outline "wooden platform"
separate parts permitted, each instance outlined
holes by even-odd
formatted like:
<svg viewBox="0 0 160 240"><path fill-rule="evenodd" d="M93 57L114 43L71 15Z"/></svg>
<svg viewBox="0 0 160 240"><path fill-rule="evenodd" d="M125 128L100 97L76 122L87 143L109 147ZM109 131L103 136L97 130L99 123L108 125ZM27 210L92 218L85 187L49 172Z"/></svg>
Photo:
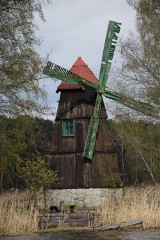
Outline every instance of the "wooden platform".
<svg viewBox="0 0 160 240"><path fill-rule="evenodd" d="M67 213L62 213L44 214L38 215L38 224L39 228L43 229L44 228L56 227L65 226L92 226L94 219L94 212L85 212L81 213L71 213L65 214Z"/></svg>

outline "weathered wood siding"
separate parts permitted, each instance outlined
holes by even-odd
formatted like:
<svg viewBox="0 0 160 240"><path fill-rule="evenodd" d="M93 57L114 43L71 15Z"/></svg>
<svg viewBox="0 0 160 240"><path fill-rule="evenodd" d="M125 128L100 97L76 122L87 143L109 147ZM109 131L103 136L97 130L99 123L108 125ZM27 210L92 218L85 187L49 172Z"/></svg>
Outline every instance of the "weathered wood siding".
<svg viewBox="0 0 160 240"><path fill-rule="evenodd" d="M53 137L52 153L79 153L83 152L87 135L89 127L90 121L90 119L76 119L76 126L75 135L74 137L70 136L64 137L62 135L62 124L61 120L57 120L55 124L54 139ZM95 151L103 152L112 153L116 150L113 143L112 136L109 130L109 126L107 120L105 119L100 119L99 125L99 129L97 135L97 139L96 144Z"/></svg>
<svg viewBox="0 0 160 240"><path fill-rule="evenodd" d="M62 178L61 182L57 185L58 184L51 186L54 188L93 188L106 187L106 177L110 176L113 172L119 172L118 164L114 154L100 153L95 153L93 158L92 161L84 159L82 154L54 154L53 156L52 169L57 170L58 172L59 177Z"/></svg>
<svg viewBox="0 0 160 240"><path fill-rule="evenodd" d="M105 181L106 177L110 175L114 172L119 172L119 167L118 162L115 155L115 148L109 128L109 125L106 119L107 117L105 109L103 104L97 137L94 155L92 160L84 159L83 154L91 117L93 113L95 102L95 98L89 96L88 92L78 90L74 92L73 91L62 91L60 99L56 118L55 129L53 139L53 143L51 152L52 154L52 162L51 166L53 170L57 170L60 177L64 179L62 181L58 186L54 184L53 188L69 188L98 187L105 187ZM76 128L74 137L69 136L65 137L62 136L62 119L72 119L76 119Z"/></svg>
<svg viewBox="0 0 160 240"><path fill-rule="evenodd" d="M93 114L94 107L95 103L95 98L92 94L92 96L90 96L90 93L82 90L64 90L61 94L59 102L59 104L57 112L56 120L62 119L75 118L79 118L81 119L86 118L90 118ZM107 117L105 109L103 108L101 112L101 117L105 118Z"/></svg>

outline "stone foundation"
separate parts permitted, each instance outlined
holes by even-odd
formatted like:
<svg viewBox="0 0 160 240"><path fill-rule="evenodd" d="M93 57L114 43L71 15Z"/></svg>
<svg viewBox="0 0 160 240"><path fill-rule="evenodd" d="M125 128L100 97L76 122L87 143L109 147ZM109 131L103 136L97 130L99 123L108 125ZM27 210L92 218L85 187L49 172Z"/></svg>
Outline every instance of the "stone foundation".
<svg viewBox="0 0 160 240"><path fill-rule="evenodd" d="M116 189L100 188L92 188L88 189L62 189L48 190L46 196L46 200L48 207L52 206L59 206L60 202L64 200L64 205L67 206L73 205L81 207L95 207L99 206L103 204L107 204L119 202L122 200L123 194L123 188Z"/></svg>

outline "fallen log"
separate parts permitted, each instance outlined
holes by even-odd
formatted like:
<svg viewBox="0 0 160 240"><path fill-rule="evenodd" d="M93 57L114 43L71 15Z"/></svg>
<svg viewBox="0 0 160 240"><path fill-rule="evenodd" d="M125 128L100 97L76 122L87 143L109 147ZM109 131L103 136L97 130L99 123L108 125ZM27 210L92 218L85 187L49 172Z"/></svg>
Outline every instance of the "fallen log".
<svg viewBox="0 0 160 240"><path fill-rule="evenodd" d="M132 220L123 222L118 224L114 224L112 225L106 226L95 228L95 230L99 230L103 231L106 230L119 229L127 227L131 227L137 225L141 225L143 230L145 228L144 224L144 220L142 219L135 219L137 220Z"/></svg>

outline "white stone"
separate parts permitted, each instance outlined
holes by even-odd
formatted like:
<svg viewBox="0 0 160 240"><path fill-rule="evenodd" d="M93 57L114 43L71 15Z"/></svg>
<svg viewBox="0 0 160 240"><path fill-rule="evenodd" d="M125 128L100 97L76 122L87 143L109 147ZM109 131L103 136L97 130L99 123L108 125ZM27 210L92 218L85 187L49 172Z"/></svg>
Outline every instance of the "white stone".
<svg viewBox="0 0 160 240"><path fill-rule="evenodd" d="M49 208L52 205L59 206L60 202L64 200L64 205L68 206L71 205L91 207L94 207L99 206L106 203L114 203L115 201L120 202L122 198L123 194L123 189L114 189L102 188L104 189L96 188L91 188L89 189L62 189L48 190L46 196L46 201Z"/></svg>

